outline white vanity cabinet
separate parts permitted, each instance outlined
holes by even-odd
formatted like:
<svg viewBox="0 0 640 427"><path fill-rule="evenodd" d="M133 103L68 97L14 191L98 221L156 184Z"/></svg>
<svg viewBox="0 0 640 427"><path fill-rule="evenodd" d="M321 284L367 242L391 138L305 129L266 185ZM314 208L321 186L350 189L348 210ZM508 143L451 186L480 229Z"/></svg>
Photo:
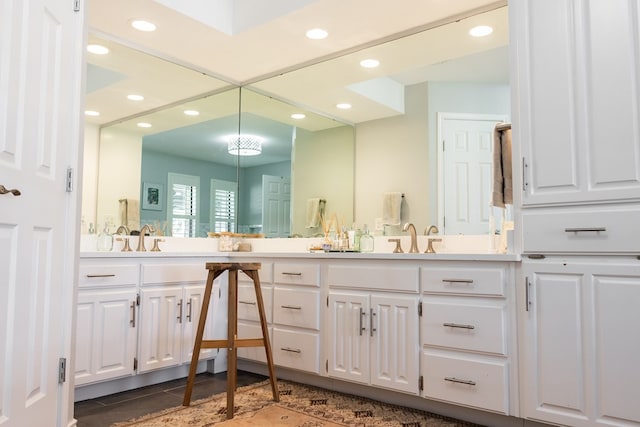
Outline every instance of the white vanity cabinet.
<svg viewBox="0 0 640 427"><path fill-rule="evenodd" d="M135 371L137 321L137 286L139 278L139 268L138 263L106 262L101 260L87 264L82 263L79 268L79 279L76 309L76 344L74 364L76 386L133 375Z"/></svg>
<svg viewBox="0 0 640 427"><path fill-rule="evenodd" d="M526 387L522 388L525 415L531 419L573 426L618 425L640 425L640 409L637 390L640 383L640 333L640 309L640 261L635 257L567 257L554 256L523 261L524 282L520 297L519 311L522 319L521 332L523 347L520 359Z"/></svg>
<svg viewBox="0 0 640 427"><path fill-rule="evenodd" d="M320 265L316 262L308 262L282 260L274 264L273 313L273 323L272 350L275 364L280 366L320 374L321 346L320 331L321 321L320 298Z"/></svg>
<svg viewBox="0 0 640 427"><path fill-rule="evenodd" d="M514 154L520 146L521 156L513 158L522 168L523 206L547 205L640 200L640 157L637 150L640 137L640 117L638 113L638 92L632 88L640 86L640 74L637 66L640 56L637 46L637 36L640 30L635 2L624 2L560 0L523 0L509 4L512 65L513 119Z"/></svg>
<svg viewBox="0 0 640 427"><path fill-rule="evenodd" d="M511 398L512 356L514 346L510 326L513 322L514 311L510 304L511 295L515 292L513 268L508 263L456 262L443 262L424 263L420 270L422 296L421 337L421 377L424 397L455 403L509 415L514 414L510 405Z"/></svg>
<svg viewBox="0 0 640 427"><path fill-rule="evenodd" d="M418 331L419 327L418 310L418 267L414 265L400 266L383 266L378 263L360 262L356 264L342 263L333 263L328 266L327 281L329 288L328 300L327 363L329 376L418 395L419 359Z"/></svg>
<svg viewBox="0 0 640 427"><path fill-rule="evenodd" d="M257 338L262 337L262 331L257 306L257 302L253 280L243 273L239 271L238 276L238 302L237 306L238 320L238 338ZM259 271L259 275L264 306L271 342L273 342L273 328L272 324L273 314L273 263L269 262L261 262L261 267ZM242 347L237 349L237 357L260 362L266 363L266 359L264 347Z"/></svg>
<svg viewBox="0 0 640 427"><path fill-rule="evenodd" d="M207 272L203 263L142 263L142 282L140 292L140 327L138 353L139 357L139 372L179 365L190 361L204 294ZM217 334L215 328L220 329L220 322L224 320L226 326L226 305L220 303L223 291L220 290L221 276L214 283L204 335L203 339L213 339ZM218 353L217 349L201 349L200 360L213 358Z"/></svg>

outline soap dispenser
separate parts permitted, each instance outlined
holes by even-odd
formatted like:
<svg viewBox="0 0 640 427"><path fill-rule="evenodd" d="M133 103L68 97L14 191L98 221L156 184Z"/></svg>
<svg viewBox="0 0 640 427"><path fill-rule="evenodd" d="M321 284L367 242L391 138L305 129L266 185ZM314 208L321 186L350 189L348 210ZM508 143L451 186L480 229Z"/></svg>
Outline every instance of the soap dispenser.
<svg viewBox="0 0 640 427"><path fill-rule="evenodd" d="M98 235L97 240L97 251L111 251L113 248L113 236L109 232L109 227L107 222L105 225L103 231Z"/></svg>

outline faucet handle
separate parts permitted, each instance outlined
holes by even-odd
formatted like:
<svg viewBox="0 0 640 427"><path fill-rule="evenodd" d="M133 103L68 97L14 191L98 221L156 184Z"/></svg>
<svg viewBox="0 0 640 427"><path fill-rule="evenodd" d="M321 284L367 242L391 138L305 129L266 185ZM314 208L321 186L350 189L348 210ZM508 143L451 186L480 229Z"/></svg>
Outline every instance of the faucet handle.
<svg viewBox="0 0 640 427"><path fill-rule="evenodd" d="M163 242L166 240L159 238L154 238L153 243L154 241L153 246L151 250L151 252L159 252L161 251L158 245L159 242Z"/></svg>
<svg viewBox="0 0 640 427"><path fill-rule="evenodd" d="M426 251L424 252L427 253L435 253L435 251L433 247L433 242L441 242L442 240L442 238L428 238L428 246Z"/></svg>
<svg viewBox="0 0 640 427"><path fill-rule="evenodd" d="M399 238L396 238L392 239L388 239L388 242L395 242L396 244L395 249L394 247L393 253L404 253L401 246L401 241Z"/></svg>
<svg viewBox="0 0 640 427"><path fill-rule="evenodd" d="M132 250L129 244L129 237L125 237L123 238L116 238L116 241L124 241L124 244L122 249L120 250L123 252L128 252L132 251Z"/></svg>

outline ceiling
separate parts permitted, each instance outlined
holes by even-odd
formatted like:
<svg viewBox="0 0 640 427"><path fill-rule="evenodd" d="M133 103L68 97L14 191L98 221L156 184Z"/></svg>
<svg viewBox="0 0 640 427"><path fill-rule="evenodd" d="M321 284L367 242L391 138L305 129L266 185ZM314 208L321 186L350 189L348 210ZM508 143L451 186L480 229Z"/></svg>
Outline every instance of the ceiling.
<svg viewBox="0 0 640 427"><path fill-rule="evenodd" d="M124 129L144 135L151 135L176 154L188 155L185 148L175 142L196 139L209 143L228 134L228 124L221 124L217 135L212 135L213 128L202 124L237 113L237 101L233 102L233 86L246 84L269 97L254 103L260 112L252 117L255 126L264 118L313 129L337 126L337 122L354 123L402 114L401 97L405 86L429 80L508 82L508 34L506 1L470 0L400 0L393 2L382 0L242 0L88 0L89 41L109 46L109 55L87 54L88 68L86 109L100 111L100 117L87 117L87 123ZM477 24L493 25L495 33L483 39L473 39L467 36L468 29ZM158 27L155 32L145 33L132 29L129 24L132 19L143 19L154 22ZM330 34L326 40L309 40L304 35L307 29L322 27ZM369 56L379 59L382 65L375 69L364 69L357 64ZM306 125L290 120L289 115L302 107L307 111ZM125 100L129 93L143 93L146 99L139 102ZM200 109L201 116L185 118L184 108ZM336 102L350 102L354 107L349 110L336 110ZM151 129L142 129L135 125L141 120L154 122ZM202 158L202 144L192 155ZM289 132L284 127L271 126L282 134ZM251 161L266 161L268 156L258 156ZM229 98L214 104L207 100ZM191 8L177 12L176 8Z"/></svg>

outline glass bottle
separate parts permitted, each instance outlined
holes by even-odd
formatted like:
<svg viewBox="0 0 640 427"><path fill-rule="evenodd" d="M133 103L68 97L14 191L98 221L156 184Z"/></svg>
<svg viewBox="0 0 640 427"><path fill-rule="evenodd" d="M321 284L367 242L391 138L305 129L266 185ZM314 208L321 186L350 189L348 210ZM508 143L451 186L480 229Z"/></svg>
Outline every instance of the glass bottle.
<svg viewBox="0 0 640 427"><path fill-rule="evenodd" d="M104 230L98 234L97 241L97 251L111 251L113 248L113 236L109 232L109 228L108 223L105 223Z"/></svg>
<svg viewBox="0 0 640 427"><path fill-rule="evenodd" d="M374 237L370 233L368 228L366 224L364 226L363 234L360 236L359 245L360 252L373 252L374 248Z"/></svg>

